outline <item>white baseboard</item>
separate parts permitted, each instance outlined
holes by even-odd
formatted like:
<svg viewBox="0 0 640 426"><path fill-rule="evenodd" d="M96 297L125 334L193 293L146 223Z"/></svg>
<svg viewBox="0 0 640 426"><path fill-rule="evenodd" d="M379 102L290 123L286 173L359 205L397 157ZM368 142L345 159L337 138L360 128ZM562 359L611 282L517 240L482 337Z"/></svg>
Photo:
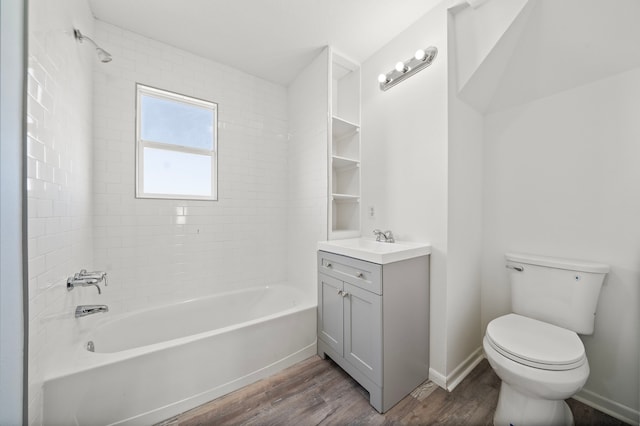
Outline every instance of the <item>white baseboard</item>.
<svg viewBox="0 0 640 426"><path fill-rule="evenodd" d="M640 425L640 412L634 409L609 399L587 389L584 389L577 394L573 396L574 399L626 423L638 426ZM485 358L482 347L479 347L447 376L431 368L429 370L429 379L440 387L450 392Z"/></svg>
<svg viewBox="0 0 640 426"><path fill-rule="evenodd" d="M459 384L460 384L465 377L484 359L484 354L482 348L483 347L479 347L461 363L447 376L447 382L446 390L450 392Z"/></svg>
<svg viewBox="0 0 640 426"><path fill-rule="evenodd" d="M639 425L640 419L640 412L631 408L609 399L586 389L584 389L577 394L573 396L574 399L611 416L615 418L631 425Z"/></svg>
<svg viewBox="0 0 640 426"><path fill-rule="evenodd" d="M429 380L430 380L441 388L446 389L446 377L432 368L429 368Z"/></svg>
<svg viewBox="0 0 640 426"><path fill-rule="evenodd" d="M429 379L440 387L450 392L481 362L484 358L484 354L481 347L479 347L453 370L450 374L446 376L437 371L432 368L429 369Z"/></svg>

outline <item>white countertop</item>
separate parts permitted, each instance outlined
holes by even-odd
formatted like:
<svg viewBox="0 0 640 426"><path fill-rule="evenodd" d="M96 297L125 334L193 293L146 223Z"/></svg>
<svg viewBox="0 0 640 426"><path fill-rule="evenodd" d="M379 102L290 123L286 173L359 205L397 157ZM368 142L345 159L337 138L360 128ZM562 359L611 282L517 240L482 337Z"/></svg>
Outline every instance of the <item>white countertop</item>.
<svg viewBox="0 0 640 426"><path fill-rule="evenodd" d="M327 252L343 255L362 260L378 264L385 264L431 254L431 245L426 243L422 243L399 241L394 243L378 242L372 239L355 238L353 239L348 239L325 241L318 242L318 249Z"/></svg>

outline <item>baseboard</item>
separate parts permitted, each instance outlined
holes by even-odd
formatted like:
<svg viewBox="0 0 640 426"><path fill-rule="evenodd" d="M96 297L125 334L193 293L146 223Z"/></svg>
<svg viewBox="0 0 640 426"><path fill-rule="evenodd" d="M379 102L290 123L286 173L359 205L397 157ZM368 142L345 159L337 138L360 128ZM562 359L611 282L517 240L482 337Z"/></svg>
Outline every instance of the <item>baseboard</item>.
<svg viewBox="0 0 640 426"><path fill-rule="evenodd" d="M446 389L446 377L437 371L432 368L429 368L429 380L430 380L441 388Z"/></svg>
<svg viewBox="0 0 640 426"><path fill-rule="evenodd" d="M573 396L574 399L626 423L632 425L640 426L640 412L624 405L609 399L587 389L584 389L577 394ZM429 374L429 379L442 388L450 392L485 358L482 348L480 347L475 351L447 376L445 376L430 367Z"/></svg>
<svg viewBox="0 0 640 426"><path fill-rule="evenodd" d="M640 412L595 393L586 389L584 389L577 394L573 396L573 398L584 404L596 409L628 424L633 425L639 425L640 419Z"/></svg>
<svg viewBox="0 0 640 426"><path fill-rule="evenodd" d="M450 392L459 384L462 382L462 381L484 358L482 347L479 347L461 363L447 376L446 385L446 390Z"/></svg>
<svg viewBox="0 0 640 426"><path fill-rule="evenodd" d="M484 358L484 354L481 347L479 347L453 370L450 374L446 376L432 368L429 369L429 379L438 386L450 392L479 364Z"/></svg>

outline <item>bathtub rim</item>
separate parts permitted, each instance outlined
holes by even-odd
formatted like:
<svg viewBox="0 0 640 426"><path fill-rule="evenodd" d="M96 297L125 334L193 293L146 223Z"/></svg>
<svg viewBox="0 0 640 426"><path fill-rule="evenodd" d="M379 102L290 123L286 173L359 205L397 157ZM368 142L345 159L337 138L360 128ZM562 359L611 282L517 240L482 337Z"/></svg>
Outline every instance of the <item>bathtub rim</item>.
<svg viewBox="0 0 640 426"><path fill-rule="evenodd" d="M293 307L246 321L219 328L138 347L115 352L91 352L86 349L86 344L95 328L105 326L113 322L128 318L146 312L204 300L222 297L227 295L259 290L272 287L281 287L297 291L304 295L299 289L285 284L269 284L271 285L256 286L182 300L174 303L167 303L133 311L123 313L97 323L92 329L82 332L79 339L73 342L68 351L64 351L63 356L57 358L62 360L57 367L46 374L43 379L43 383L78 373L132 358L143 356L147 354L174 347L257 324L263 322L311 309L317 309L317 304L305 298L300 304Z"/></svg>

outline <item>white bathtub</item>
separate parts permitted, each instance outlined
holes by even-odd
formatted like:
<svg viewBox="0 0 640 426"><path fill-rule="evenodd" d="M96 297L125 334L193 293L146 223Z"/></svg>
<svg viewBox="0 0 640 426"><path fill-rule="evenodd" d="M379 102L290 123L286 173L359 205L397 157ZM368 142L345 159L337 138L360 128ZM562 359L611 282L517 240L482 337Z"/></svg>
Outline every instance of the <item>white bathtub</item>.
<svg viewBox="0 0 640 426"><path fill-rule="evenodd" d="M47 378L44 385L44 425L148 425L165 419L265 377L315 354L316 350L316 305L308 302L297 289L279 285L238 291L132 313L111 319L106 317L104 323L88 333L83 342L79 343L55 376ZM86 351L86 342L94 341L95 352Z"/></svg>

